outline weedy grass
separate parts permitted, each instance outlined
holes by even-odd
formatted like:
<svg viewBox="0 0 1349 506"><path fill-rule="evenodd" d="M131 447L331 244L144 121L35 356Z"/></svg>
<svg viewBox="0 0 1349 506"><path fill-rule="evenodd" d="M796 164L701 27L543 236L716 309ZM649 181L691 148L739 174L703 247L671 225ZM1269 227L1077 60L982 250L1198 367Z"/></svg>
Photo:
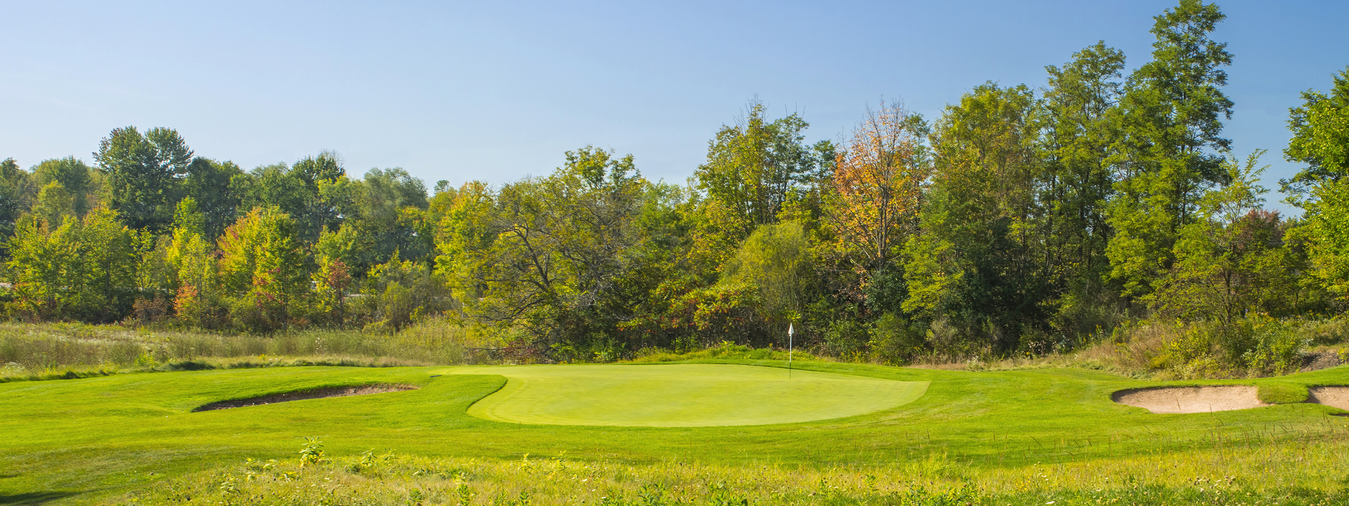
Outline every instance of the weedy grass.
<svg viewBox="0 0 1349 506"><path fill-rule="evenodd" d="M669 428L516 424L470 417L469 406L504 387L507 378L483 367L470 374L445 374L444 367L300 367L208 370L0 384L0 467L0 503L167 503L183 501L232 504L461 504L630 504L1048 504L1110 504L1344 504L1349 471L1349 419L1332 407L1295 402L1248 410L1182 415L1158 415L1112 402L1109 394L1119 389L1166 385L1079 368L970 372L809 361L795 365L806 370L872 378L932 382L921 399L890 409L844 418L772 425ZM422 388L403 392L302 401L195 413L191 409L212 402L297 390L368 384L409 384ZM1269 379L1188 382L1184 384L1250 384L1274 389L1283 401L1310 385L1349 385L1349 367L1336 368ZM748 360L743 363L782 367L780 360ZM746 403L774 402L770 399L745 398ZM669 367L655 364L612 367Z"/></svg>
<svg viewBox="0 0 1349 506"><path fill-rule="evenodd" d="M0 322L0 381L30 380L86 377L131 372L266 367L298 365L392 366L441 365L463 363L467 360L461 329L439 322L425 322L394 335L345 330L316 329L267 335L223 334L190 330L67 323L20 324Z"/></svg>

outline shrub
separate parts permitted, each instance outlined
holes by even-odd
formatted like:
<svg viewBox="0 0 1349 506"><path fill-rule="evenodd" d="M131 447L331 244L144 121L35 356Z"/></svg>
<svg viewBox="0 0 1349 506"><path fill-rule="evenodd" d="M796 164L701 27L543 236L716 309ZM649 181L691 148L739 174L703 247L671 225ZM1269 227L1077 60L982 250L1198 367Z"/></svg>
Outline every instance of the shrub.
<svg viewBox="0 0 1349 506"><path fill-rule="evenodd" d="M886 313L876 320L871 329L871 338L869 342L872 358L888 364L901 365L909 363L917 356L927 350L925 344L926 327L917 322L912 322L890 313Z"/></svg>
<svg viewBox="0 0 1349 506"><path fill-rule="evenodd" d="M1309 343L1295 322L1278 320L1264 315L1252 315L1224 323L1217 321L1204 321L1178 327L1177 332L1168 339L1163 347L1150 357L1149 366L1181 378L1213 378L1286 374L1297 370L1301 363L1301 353Z"/></svg>

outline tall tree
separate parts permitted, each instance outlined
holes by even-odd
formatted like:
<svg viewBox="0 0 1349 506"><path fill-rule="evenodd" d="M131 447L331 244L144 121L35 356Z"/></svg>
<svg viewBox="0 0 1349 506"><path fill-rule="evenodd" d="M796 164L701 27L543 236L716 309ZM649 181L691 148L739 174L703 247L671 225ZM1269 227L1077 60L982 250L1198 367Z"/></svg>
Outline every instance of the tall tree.
<svg viewBox="0 0 1349 506"><path fill-rule="evenodd" d="M200 213L201 219L200 230L197 231L208 244L212 244L224 231L231 224L240 216L243 196L240 191L240 183L245 179L245 174L237 165L230 161L220 162L202 157L195 157L189 166L182 186L184 198L193 198L195 212Z"/></svg>
<svg viewBox="0 0 1349 506"><path fill-rule="evenodd" d="M1266 189L1260 186L1258 178L1265 168L1257 166L1261 150L1249 156L1243 168L1235 159L1226 162L1231 184L1208 191L1201 200L1198 220L1187 225L1175 245L1176 262L1150 298L1154 306L1164 314L1195 319L1216 320L1228 326L1252 309L1269 311L1271 305L1261 297L1262 288L1272 285L1297 286L1287 269L1270 269L1280 263L1278 246L1283 242L1277 214L1263 212L1260 208ZM1285 274L1269 281L1270 274Z"/></svg>
<svg viewBox="0 0 1349 506"><path fill-rule="evenodd" d="M9 273L15 285L17 309L26 316L48 319L76 319L95 322L109 322L121 319L130 309L135 294L137 257L136 250L137 234L117 221L110 210L96 209L80 220L70 216L57 226L34 214L25 215L17 225L14 237L9 241L12 257L8 263Z"/></svg>
<svg viewBox="0 0 1349 506"><path fill-rule="evenodd" d="M908 237L917 231L923 187L930 175L931 169L923 139L929 132L921 116L906 111L899 104L881 102L878 110L868 109L867 117L854 128L852 138L837 154L832 180L833 200L826 208L828 221L835 229L839 252L850 259L853 268L860 277L860 285L854 288L859 293L869 287L889 288L894 286L881 280L891 270L896 277L903 276L895 261ZM881 294L872 289L874 297L903 302L904 294Z"/></svg>
<svg viewBox="0 0 1349 506"><path fill-rule="evenodd" d="M22 214L28 211L37 195L39 189L28 172L23 170L13 158L8 158L0 162L0 237L9 237L13 235L16 223ZM8 258L7 248L4 256Z"/></svg>
<svg viewBox="0 0 1349 506"><path fill-rule="evenodd" d="M1302 94L1305 104L1290 110L1289 126L1295 135L1284 152L1287 159L1309 165L1283 184L1292 201L1306 210L1306 224L1300 232L1312 245L1313 273L1330 291L1343 300L1349 300L1349 177L1349 116L1349 67L1333 76L1333 87L1329 93L1308 90Z"/></svg>
<svg viewBox="0 0 1349 506"><path fill-rule="evenodd" d="M78 216L84 216L91 208L89 193L94 183L91 173L93 169L80 160L70 157L46 160L38 164L32 171L37 184L44 187L54 182L59 182L64 189L69 193L73 212Z"/></svg>
<svg viewBox="0 0 1349 506"><path fill-rule="evenodd" d="M275 207L255 208L228 228L219 241L220 254L219 267L220 280L233 319L238 327L251 331L270 332L289 326L308 292L310 265L296 236L295 221Z"/></svg>
<svg viewBox="0 0 1349 506"><path fill-rule="evenodd" d="M396 252L404 260L418 262L429 261L434 255L434 224L425 221L423 213L429 205L423 181L410 175L405 169L395 167L387 169L371 169L363 178L350 188L342 188L337 185L323 186L333 196L343 195L350 200L350 216L343 226L355 227L357 246L352 266L358 272L363 274L374 266L390 261Z"/></svg>
<svg viewBox="0 0 1349 506"><path fill-rule="evenodd" d="M159 127L149 129L143 136L134 126L115 129L101 141L99 149L94 155L98 167L108 176L111 196L110 206L129 227L158 234L167 231L172 222L181 178L186 175L194 154L176 130Z"/></svg>
<svg viewBox="0 0 1349 506"><path fill-rule="evenodd" d="M1102 282L1109 270L1105 249L1113 233L1106 216L1106 202L1112 197L1114 180L1109 158L1111 146L1119 139L1118 104L1123 89L1119 80L1125 60L1123 53L1100 42L1075 53L1073 60L1062 67L1046 66L1049 77L1044 96L1045 111L1044 150L1046 165L1039 198L1045 207L1046 250L1044 259L1055 292L1061 294L1056 325L1071 337L1091 332L1098 326L1114 326L1101 314L1109 312L1105 305L1117 296L1118 289Z"/></svg>
<svg viewBox="0 0 1349 506"><path fill-rule="evenodd" d="M1023 332L1043 327L1049 294L1041 260L1042 230L1036 191L1042 169L1036 150L1038 105L1031 90L1024 85L1006 88L987 82L963 97L958 105L949 106L937 124L932 139L935 167L930 195L922 211L923 234L911 237L906 245L906 277L910 297L902 304L905 310L933 320L947 320L958 327L974 346L991 346L994 351L1004 353L1018 348Z"/></svg>
<svg viewBox="0 0 1349 506"><path fill-rule="evenodd" d="M776 222L781 208L792 189L804 183L820 179L819 170L828 165L822 162L827 155L832 160L832 144L825 142L812 147L805 144L802 132L810 125L796 114L770 121L765 118L766 106L756 101L750 104L745 118L735 126L723 126L709 146L706 163L697 168L694 176L698 188L706 194L709 214L733 248L760 225Z"/></svg>
<svg viewBox="0 0 1349 506"><path fill-rule="evenodd" d="M467 186L459 192L459 205L445 218L438 268L452 278L456 297L464 303L467 314L480 323L528 329L535 345L552 350L565 358L595 346L612 345L619 320L632 311L632 301L622 297L626 292L621 289L632 264L631 252L638 239L634 220L640 213L647 183L636 170L631 156L621 157L588 146L567 154L566 164L549 177L508 184L492 195L480 186Z"/></svg>
<svg viewBox="0 0 1349 506"><path fill-rule="evenodd" d="M174 298L174 309L179 321L201 327L209 328L218 326L222 321L223 304L221 300L215 258L211 240L204 233L208 217L200 211L194 198L189 195L179 202L175 215L175 223L171 239L166 248L166 259L176 272L177 291Z"/></svg>
<svg viewBox="0 0 1349 506"><path fill-rule="evenodd" d="M1115 233L1107 248L1114 278L1122 282L1127 295L1149 294L1174 261L1173 247L1181 229L1195 220L1202 194L1214 185L1227 183L1228 174L1221 166L1231 141L1220 136L1223 118L1230 118L1233 103L1219 89L1228 81L1223 67L1231 64L1232 55L1226 51L1226 44L1210 40L1209 35L1224 17L1217 6L1196 0L1181 0L1178 6L1155 18L1153 60L1137 69L1128 79L1119 114L1123 136L1116 144L1117 194L1110 202L1108 216Z"/></svg>

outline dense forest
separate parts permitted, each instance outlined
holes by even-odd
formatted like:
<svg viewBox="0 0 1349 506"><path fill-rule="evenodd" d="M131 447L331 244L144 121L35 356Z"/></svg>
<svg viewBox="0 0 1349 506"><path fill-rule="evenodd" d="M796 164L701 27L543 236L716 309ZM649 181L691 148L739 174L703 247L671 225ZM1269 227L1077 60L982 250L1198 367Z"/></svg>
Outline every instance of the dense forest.
<svg viewBox="0 0 1349 506"><path fill-rule="evenodd" d="M123 322L262 334L316 326L395 332L418 321L439 317L494 340L517 358L540 361L611 360L654 348L685 352L727 342L758 347L785 345L787 327L819 354L904 364L919 357L1043 355L1113 338L1143 322L1176 322L1188 332L1162 360L1203 363L1212 368L1284 369L1306 339L1285 322L1336 317L1349 297L1349 154L1349 68L1333 76L1330 92L1306 91L1288 123L1294 138L1282 155L1305 166L1280 188L1302 215L1295 218L1262 208L1270 191L1259 184L1263 151L1235 154L1221 132L1235 105L1222 92L1233 56L1209 35L1224 16L1215 5L1185 0L1156 18L1152 59L1125 75L1125 55L1102 42L1083 49L1061 66L1048 66L1044 88L982 83L931 120L884 101L870 109L845 140L806 143L807 120L795 114L774 118L756 101L709 141L706 160L685 184L645 180L632 157L588 146L570 152L552 174L499 185L438 181L432 189L400 168L376 169L352 178L333 152L246 171L234 163L198 156L173 128L116 128L98 143L91 165L74 156L43 161L25 170L13 158L0 163L0 234L4 234L4 311L22 321Z"/></svg>

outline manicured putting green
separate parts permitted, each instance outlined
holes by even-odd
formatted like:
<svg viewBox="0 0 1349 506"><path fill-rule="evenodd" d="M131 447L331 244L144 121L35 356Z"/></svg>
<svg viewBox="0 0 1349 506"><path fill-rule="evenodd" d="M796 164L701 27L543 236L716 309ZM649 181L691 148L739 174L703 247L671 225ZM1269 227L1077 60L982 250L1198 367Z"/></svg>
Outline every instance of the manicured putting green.
<svg viewBox="0 0 1349 506"><path fill-rule="evenodd" d="M666 364L657 365L563 365L460 367L443 371L450 374L498 374L508 378L507 384L499 391L471 405L468 414L488 420L533 424L620 426L681 427L778 424L846 417L893 408L916 400L926 392L929 381L910 382L797 370L789 378L787 369L723 364Z"/></svg>

